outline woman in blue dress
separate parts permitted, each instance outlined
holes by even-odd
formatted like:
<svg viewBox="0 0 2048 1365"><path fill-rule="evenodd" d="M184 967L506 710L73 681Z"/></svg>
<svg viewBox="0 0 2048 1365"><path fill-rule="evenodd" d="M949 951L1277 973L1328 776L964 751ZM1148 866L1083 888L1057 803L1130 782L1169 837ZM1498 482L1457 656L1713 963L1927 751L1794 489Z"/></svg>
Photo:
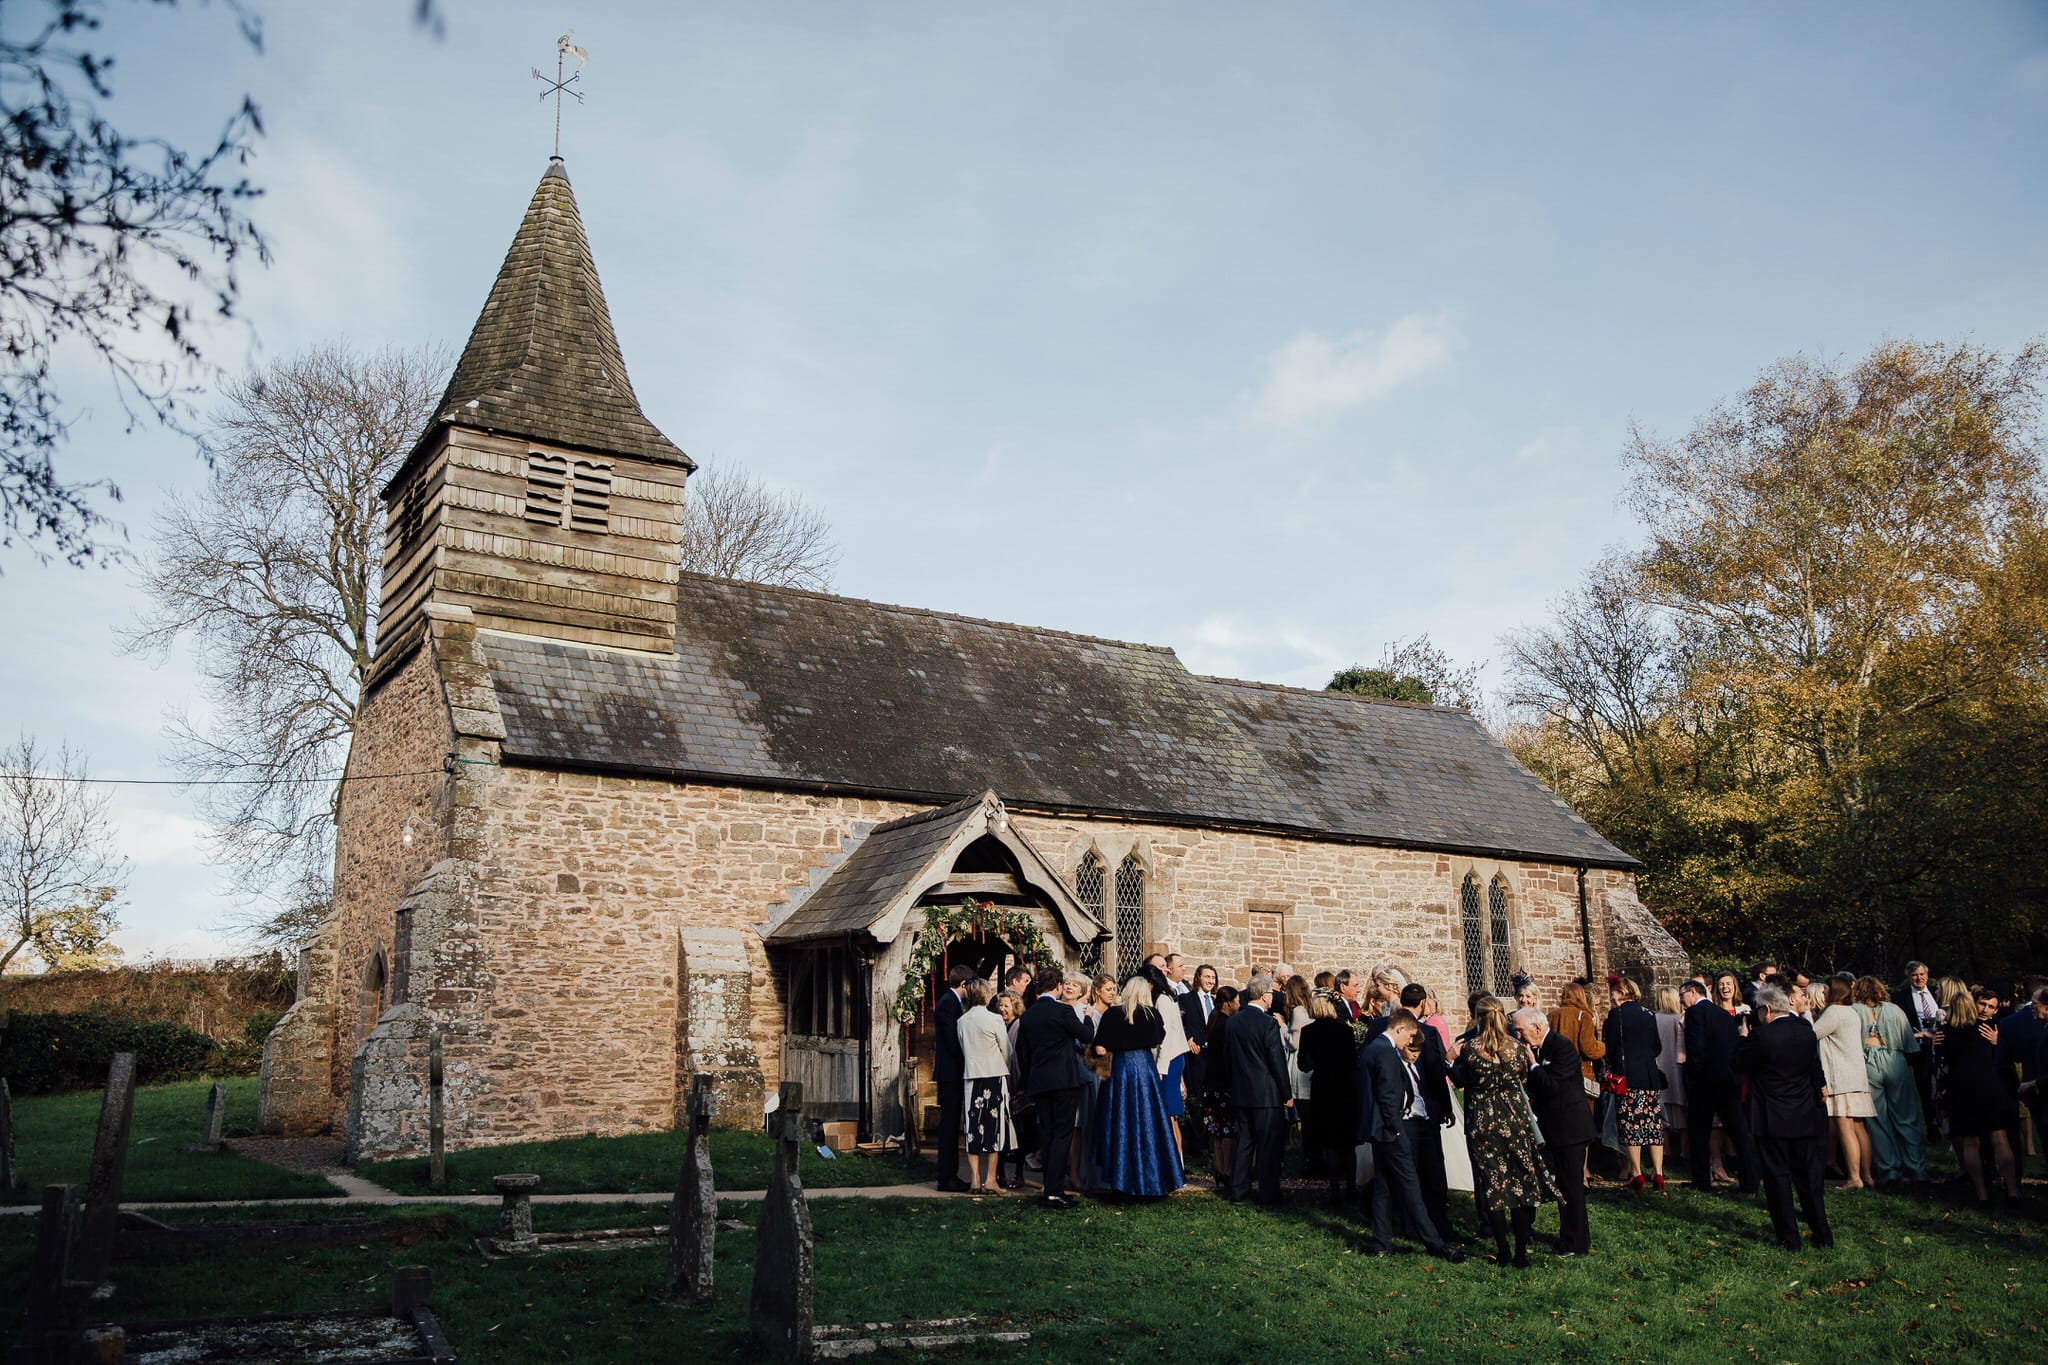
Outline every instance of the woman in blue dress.
<svg viewBox="0 0 2048 1365"><path fill-rule="evenodd" d="M1165 1038L1165 1023L1154 1000L1154 987L1141 975L1134 975L1125 985L1115 1006L1106 1011L1096 1033L1095 1044L1111 1053L1110 1074L1098 1092L1091 1142L1095 1187L1133 1197L1161 1197L1184 1184L1183 1171L1153 1054Z"/></svg>

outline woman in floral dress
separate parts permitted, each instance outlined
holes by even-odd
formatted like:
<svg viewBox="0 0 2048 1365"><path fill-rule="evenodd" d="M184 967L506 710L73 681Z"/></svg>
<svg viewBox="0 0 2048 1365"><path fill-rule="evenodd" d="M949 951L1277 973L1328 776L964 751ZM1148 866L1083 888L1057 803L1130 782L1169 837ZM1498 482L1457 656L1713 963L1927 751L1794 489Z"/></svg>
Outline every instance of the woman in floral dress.
<svg viewBox="0 0 2048 1365"><path fill-rule="evenodd" d="M1537 1205L1558 1200L1561 1192L1543 1149L1523 1085L1531 1063L1525 1045L1510 1034L1502 1002L1489 998L1478 1005L1475 1039L1459 1053L1453 1068L1453 1080L1464 1088L1468 1148L1477 1183L1484 1194L1485 1213L1497 1245L1497 1264L1528 1267L1527 1247ZM1507 1240L1512 1226L1514 1248L1511 1261Z"/></svg>

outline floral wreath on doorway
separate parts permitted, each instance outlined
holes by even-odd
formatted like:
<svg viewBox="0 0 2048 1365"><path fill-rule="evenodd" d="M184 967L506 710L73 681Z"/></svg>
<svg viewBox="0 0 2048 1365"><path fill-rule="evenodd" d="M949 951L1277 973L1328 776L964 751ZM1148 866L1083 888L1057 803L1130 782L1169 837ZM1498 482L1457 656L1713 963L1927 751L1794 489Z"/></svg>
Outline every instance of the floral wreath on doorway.
<svg viewBox="0 0 2048 1365"><path fill-rule="evenodd" d="M896 1019L907 1023L915 1018L920 1008L931 1002L946 973L945 959L950 943L957 938L981 939L992 936L1005 940L1027 966L1059 961L1045 940L1029 912L1019 909L999 909L991 903L965 899L956 906L932 906L925 910L925 921L913 943L904 977L893 1002Z"/></svg>

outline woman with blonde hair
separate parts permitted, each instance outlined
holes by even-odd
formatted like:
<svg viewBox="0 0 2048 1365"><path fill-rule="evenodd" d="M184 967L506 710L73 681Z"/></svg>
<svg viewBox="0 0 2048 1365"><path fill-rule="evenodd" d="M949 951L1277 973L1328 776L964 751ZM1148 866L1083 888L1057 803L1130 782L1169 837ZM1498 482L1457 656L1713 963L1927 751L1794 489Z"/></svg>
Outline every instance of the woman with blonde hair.
<svg viewBox="0 0 2048 1365"><path fill-rule="evenodd" d="M1308 1131L1313 1104L1313 1077L1301 1068L1299 1062L1302 1037L1312 1017L1311 1006L1313 995L1307 978L1295 974L1284 986L1283 1037L1288 1066L1291 1095L1294 1101L1291 1121L1298 1124L1304 1136ZM1304 1149L1302 1174L1311 1177L1321 1174L1321 1152L1311 1145Z"/></svg>
<svg viewBox="0 0 2048 1365"><path fill-rule="evenodd" d="M1950 993L1942 1027L1936 1034L1936 1053L1945 1081L1943 1107L1949 1118L1949 1131L1980 1207L1989 1205L1984 1145L1988 1141L2007 1200L2018 1202L2021 1192L2017 1160L2007 1134L2018 1116L2010 1069L1996 1065L1997 1025L1982 1019L1972 993L1966 988Z"/></svg>
<svg viewBox="0 0 2048 1365"><path fill-rule="evenodd" d="M1826 1084L1828 1107L1846 1177L1841 1189L1863 1189L1876 1183L1872 1169L1872 1147L1863 1122L1875 1114L1864 1057L1865 1020L1850 1002L1854 978L1850 973L1839 973L1827 980L1827 1003L1813 1022Z"/></svg>
<svg viewBox="0 0 2048 1365"><path fill-rule="evenodd" d="M1655 988L1653 995L1660 1048L1661 1066L1666 1078L1666 1087L1662 1093L1663 1111L1667 1145L1681 1157L1686 1156L1687 1104L1684 1082L1684 1025L1682 1005L1677 986L1663 985Z"/></svg>
<svg viewBox="0 0 2048 1365"><path fill-rule="evenodd" d="M1348 1187L1355 1194L1355 1150L1357 1143L1356 1045L1350 1025L1339 1016L1332 1000L1320 993L1312 998L1308 1009L1312 1018L1302 1033L1298 1062L1301 1070L1312 1078L1316 1097L1311 1117L1304 1119L1304 1144L1324 1161L1329 1181L1328 1197L1333 1203Z"/></svg>
<svg viewBox="0 0 2048 1365"><path fill-rule="evenodd" d="M1539 1137L1523 1082L1531 1066L1527 1048L1509 1032L1505 1008L1490 996L1476 1006L1474 1039L1453 1062L1452 1080L1465 1091L1466 1141L1484 1214L1497 1246L1496 1264L1528 1267L1528 1245L1536 1206L1560 1199L1560 1190ZM1512 1258L1508 1247L1511 1229L1514 1246Z"/></svg>
<svg viewBox="0 0 2048 1365"><path fill-rule="evenodd" d="M957 1025L964 1059L963 1075L966 1091L962 1122L971 1180L970 1194L993 1193L997 1162L1002 1153L1015 1147L1015 1133L1011 1123L1010 1084L1012 1049L1006 1024L989 1006L996 990L992 982L976 977L965 983L963 997L966 1007Z"/></svg>
<svg viewBox="0 0 2048 1365"><path fill-rule="evenodd" d="M1863 975L1854 982L1851 998L1864 1026L1863 1057L1874 1114L1866 1121L1874 1180L1880 1188L1907 1179L1924 1183L1927 1179L1923 1125L1917 1093L1907 1057L1919 1048L1912 1023L1901 1009L1890 1002L1888 988L1874 975Z"/></svg>
<svg viewBox="0 0 2048 1365"><path fill-rule="evenodd" d="M1133 975L1125 984L1114 1007L1105 1012L1094 1039L1111 1054L1111 1072L1099 1091L1090 1148L1098 1188L1133 1197L1161 1197L1184 1184L1183 1170L1157 1072L1155 1052L1166 1039L1166 1025L1151 981L1142 973Z"/></svg>

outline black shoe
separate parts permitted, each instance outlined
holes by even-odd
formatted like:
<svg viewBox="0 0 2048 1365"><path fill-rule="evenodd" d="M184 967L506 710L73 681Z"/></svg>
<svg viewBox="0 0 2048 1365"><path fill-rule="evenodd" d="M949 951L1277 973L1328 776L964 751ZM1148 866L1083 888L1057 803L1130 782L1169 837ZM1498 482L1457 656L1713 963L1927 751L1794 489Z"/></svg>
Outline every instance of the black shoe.
<svg viewBox="0 0 2048 1365"><path fill-rule="evenodd" d="M939 1192L946 1193L968 1193L970 1188L967 1184L956 1180L942 1180L937 1183L936 1187Z"/></svg>
<svg viewBox="0 0 2048 1365"><path fill-rule="evenodd" d="M1078 1206L1078 1201L1070 1196L1051 1194L1041 1196L1037 1202L1048 1208L1059 1209L1072 1209Z"/></svg>
<svg viewBox="0 0 2048 1365"><path fill-rule="evenodd" d="M1446 1245L1435 1250L1432 1254L1449 1264L1461 1264L1467 1260L1467 1253L1461 1246L1453 1245Z"/></svg>
<svg viewBox="0 0 2048 1365"><path fill-rule="evenodd" d="M1557 1258L1564 1259L1576 1258L1583 1254L1576 1251L1561 1249L1557 1249L1552 1254Z"/></svg>
<svg viewBox="0 0 2048 1365"><path fill-rule="evenodd" d="M1797 1238L1780 1240L1780 1248L1788 1252L1796 1253L1802 1250L1802 1244Z"/></svg>
<svg viewBox="0 0 2048 1365"><path fill-rule="evenodd" d="M1518 1251L1515 1255L1512 1262L1513 1267L1519 1269L1528 1269L1531 1264L1527 1251Z"/></svg>
<svg viewBox="0 0 2048 1365"><path fill-rule="evenodd" d="M1834 1247L1835 1243L1834 1238L1830 1234L1823 1237L1817 1237L1813 1238L1813 1245L1819 1249L1830 1249Z"/></svg>

